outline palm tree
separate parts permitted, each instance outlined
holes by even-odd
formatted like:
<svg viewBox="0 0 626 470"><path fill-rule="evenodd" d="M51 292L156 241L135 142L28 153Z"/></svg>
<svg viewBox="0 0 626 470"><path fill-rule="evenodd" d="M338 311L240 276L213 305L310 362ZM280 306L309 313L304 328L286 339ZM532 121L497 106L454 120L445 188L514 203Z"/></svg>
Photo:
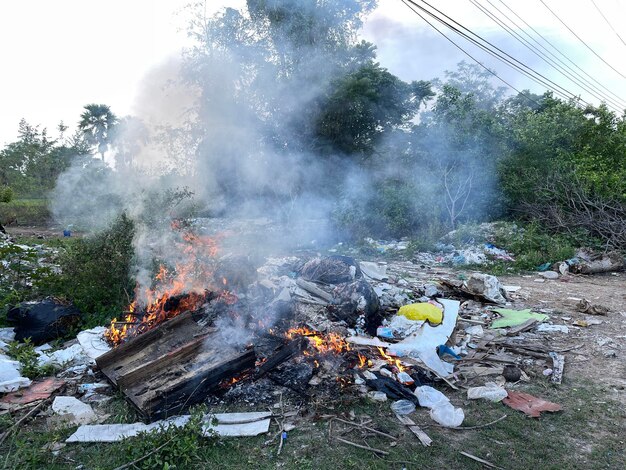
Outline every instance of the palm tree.
<svg viewBox="0 0 626 470"><path fill-rule="evenodd" d="M86 140L91 146L97 147L97 151L101 154L102 159L104 162L104 155L109 145L113 130L118 122L117 117L113 114L108 105L100 104L91 104L84 106L85 111L81 115L81 119L78 125Z"/></svg>

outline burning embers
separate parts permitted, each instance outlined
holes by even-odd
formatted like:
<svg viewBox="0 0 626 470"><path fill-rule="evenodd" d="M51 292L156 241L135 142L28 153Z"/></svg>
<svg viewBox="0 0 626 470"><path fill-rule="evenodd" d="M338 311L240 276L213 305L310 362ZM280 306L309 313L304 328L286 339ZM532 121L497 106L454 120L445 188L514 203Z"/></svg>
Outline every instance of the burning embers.
<svg viewBox="0 0 626 470"><path fill-rule="evenodd" d="M135 291L135 299L124 314L123 320L113 319L109 328L105 333L105 337L110 343L117 345L126 340L152 329L159 324L177 316L186 311L197 312L213 300L229 305L238 301L237 296L227 290L228 282L226 278L215 279L216 259L218 252L217 239L185 232L180 234L177 252L181 254L179 262L174 263L174 268L169 268L164 264L160 265L151 287L142 289L138 285Z"/></svg>
<svg viewBox="0 0 626 470"><path fill-rule="evenodd" d="M304 327L297 328L292 328L287 331L285 335L287 339L294 339L299 336L306 337L311 347L319 353L325 354L330 353L335 354L339 354L350 351L350 346L341 335L333 332L324 334ZM304 355L311 355L308 351L304 351Z"/></svg>

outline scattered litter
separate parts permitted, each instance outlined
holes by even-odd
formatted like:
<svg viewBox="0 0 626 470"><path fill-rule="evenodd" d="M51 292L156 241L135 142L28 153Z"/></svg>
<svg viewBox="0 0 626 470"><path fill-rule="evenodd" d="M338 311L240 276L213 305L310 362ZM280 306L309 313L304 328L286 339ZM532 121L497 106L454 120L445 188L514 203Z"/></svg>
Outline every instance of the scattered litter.
<svg viewBox="0 0 626 470"><path fill-rule="evenodd" d="M41 381L32 383L31 386L21 391L8 394L0 400L5 403L18 404L27 404L36 401L49 398L53 393L61 388L66 382L52 377Z"/></svg>
<svg viewBox="0 0 626 470"><path fill-rule="evenodd" d="M45 299L40 301L23 302L7 312L7 319L10 324L14 325L15 331L15 339L20 342L29 337L33 344L40 344L63 336L69 332L71 328L77 325L80 320L80 313L75 307L62 304L52 299Z"/></svg>
<svg viewBox="0 0 626 470"><path fill-rule="evenodd" d="M424 446L430 446L432 443L432 439L418 426L407 416L404 416L396 414L397 419L403 424L407 426L411 431L420 441Z"/></svg>
<svg viewBox="0 0 626 470"><path fill-rule="evenodd" d="M539 417L541 412L547 411L548 412L554 412L561 411L562 407L559 405L533 396L522 392L509 391L507 398L503 399L502 403L516 410L524 412L527 415L531 417Z"/></svg>
<svg viewBox="0 0 626 470"><path fill-rule="evenodd" d="M559 278L559 273L554 271L546 271L542 272L538 272L537 274L545 279L554 280Z"/></svg>
<svg viewBox="0 0 626 470"><path fill-rule="evenodd" d="M110 388L110 384L103 382L99 382L101 383L84 383L79 385L78 388L79 393L88 393L109 388Z"/></svg>
<svg viewBox="0 0 626 470"><path fill-rule="evenodd" d="M503 284L502 289L508 293L513 293L517 292L522 289L522 287L517 285L504 285Z"/></svg>
<svg viewBox="0 0 626 470"><path fill-rule="evenodd" d="M398 415L407 415L412 413L415 411L416 407L414 403L410 401L406 400L399 400L392 403L391 407L392 411Z"/></svg>
<svg viewBox="0 0 626 470"><path fill-rule="evenodd" d="M5 328L0 328L0 341L4 342L9 343L15 340L15 332L13 327L9 327Z"/></svg>
<svg viewBox="0 0 626 470"><path fill-rule="evenodd" d="M553 362L553 372L551 378L551 383L561 384L563 375L565 358L563 355L553 352L549 352L549 355Z"/></svg>
<svg viewBox="0 0 626 470"><path fill-rule="evenodd" d="M205 423L203 427L204 434L207 435L212 432L225 437L251 437L268 432L271 418L271 412L245 412L243 413L221 413L205 416ZM217 424L213 424L213 419L217 420Z"/></svg>
<svg viewBox="0 0 626 470"><path fill-rule="evenodd" d="M419 401L420 406L430 408L430 415L433 420L445 427L457 427L461 425L464 419L464 411L460 408L455 408L444 394L437 390L429 386L416 387L415 394Z"/></svg>
<svg viewBox="0 0 626 470"><path fill-rule="evenodd" d="M567 326L563 325L556 325L543 323L539 325L538 325L536 329L537 332L546 333L553 333L558 332L562 333L567 334L569 333L569 329Z"/></svg>
<svg viewBox="0 0 626 470"><path fill-rule="evenodd" d="M502 292L503 290L499 280L494 276L482 273L472 273L467 281L465 281L464 285L468 293L477 296L484 298L486 301L498 304L503 304L507 302Z"/></svg>
<svg viewBox="0 0 626 470"><path fill-rule="evenodd" d="M515 310L499 308L493 310L502 317L493 321L490 328L494 329L499 328L513 327L524 323L530 319L534 319L538 321L544 321L548 319L548 315L531 312L531 309L519 310Z"/></svg>
<svg viewBox="0 0 626 470"><path fill-rule="evenodd" d="M613 252L598 254L591 253L587 250L579 250L576 257L576 263L571 265L570 269L575 273L584 274L592 274L610 272L621 271L625 269L624 257L618 252Z"/></svg>
<svg viewBox="0 0 626 470"><path fill-rule="evenodd" d="M437 352L440 358L442 358L447 355L448 356L452 357L457 360L461 360L463 358L457 354L449 347L445 345L441 345L437 347Z"/></svg>
<svg viewBox="0 0 626 470"><path fill-rule="evenodd" d="M410 320L418 320L427 321L433 325L437 325L441 323L443 318L443 313L441 309L429 302L425 302L421 303L416 303L402 306L398 312L398 316L403 316Z"/></svg>
<svg viewBox="0 0 626 470"><path fill-rule="evenodd" d="M502 374L507 382L515 382L519 381L522 377L522 371L517 366L513 365L507 365L503 367Z"/></svg>
<svg viewBox="0 0 626 470"><path fill-rule="evenodd" d="M84 403L74 397L66 396L57 396L52 403L52 411L61 418L63 422L68 422L72 424L85 424L93 422L97 420L97 417L90 405Z"/></svg>
<svg viewBox="0 0 626 470"><path fill-rule="evenodd" d="M477 337L481 337L484 335L484 331L482 326L480 325L475 325L465 328L465 333L469 335Z"/></svg>
<svg viewBox="0 0 626 470"><path fill-rule="evenodd" d="M31 380L25 377L21 376L20 369L21 371L21 364L17 361L13 360L9 357L3 354L0 354L0 393L12 392L24 387L27 387L31 385Z"/></svg>
<svg viewBox="0 0 626 470"><path fill-rule="evenodd" d="M106 329L105 327L96 327L91 329L82 331L77 335L77 339L83 349L85 354L90 358L94 360L111 349L104 339L104 333Z"/></svg>
<svg viewBox="0 0 626 470"><path fill-rule="evenodd" d="M41 351L38 359L38 363L40 367L51 365L61 367L71 365L81 365L90 362L90 358L86 356L83 347L79 344L73 344L67 348L54 351L53 352Z"/></svg>
<svg viewBox="0 0 626 470"><path fill-rule="evenodd" d="M610 310L608 307L601 305L594 305L590 303L587 299L581 299L578 303L576 307L580 312L592 315L599 315L604 316L608 315Z"/></svg>
<svg viewBox="0 0 626 470"><path fill-rule="evenodd" d="M371 279L379 281L383 281L388 279L387 272L387 266L383 264L378 264L378 263L362 261L358 264L363 274Z"/></svg>
<svg viewBox="0 0 626 470"><path fill-rule="evenodd" d="M468 389L467 393L468 399L478 399L482 398L490 401L497 402L502 400L507 397L507 391L493 382L489 382L484 385L486 386L476 387L472 387Z"/></svg>
<svg viewBox="0 0 626 470"><path fill-rule="evenodd" d="M387 401L387 396L384 392L378 391L371 391L369 392L368 392L367 396L374 401L383 402Z"/></svg>
<svg viewBox="0 0 626 470"><path fill-rule="evenodd" d="M124 424L82 425L64 442L117 442L129 437L133 437L143 432L148 432L156 429L167 430L170 426L183 427L189 422L190 415L182 415L148 424L140 423ZM271 412L250 412L248 413L230 413L208 414L204 416L203 434L207 436L215 433L221 436L243 437L248 436L255 436L269 431ZM217 420L217 424L213 424L213 420Z"/></svg>

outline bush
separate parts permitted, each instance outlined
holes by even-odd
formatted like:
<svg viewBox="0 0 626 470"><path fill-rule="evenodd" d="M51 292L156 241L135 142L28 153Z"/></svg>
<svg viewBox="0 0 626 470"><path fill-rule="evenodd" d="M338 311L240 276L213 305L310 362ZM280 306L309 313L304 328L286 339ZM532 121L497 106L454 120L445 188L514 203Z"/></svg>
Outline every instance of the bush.
<svg viewBox="0 0 626 470"><path fill-rule="evenodd" d="M509 236L503 237L501 233L496 236L495 242L497 246L504 248L511 252L515 255L515 262L512 267L522 270L536 270L537 267L547 262L553 263L566 260L574 257L578 246L575 240L565 235L561 235L549 234L539 226L535 224L529 224L523 231L513 232L509 232Z"/></svg>
<svg viewBox="0 0 626 470"><path fill-rule="evenodd" d="M6 203L10 202L13 198L14 194L12 189L10 187L6 186L0 186L0 203Z"/></svg>
<svg viewBox="0 0 626 470"><path fill-rule="evenodd" d="M347 238L356 239L367 237L388 238L395 238L406 237L432 239L441 236L443 229L436 204L432 203L432 199L427 192L417 184L410 181L404 181L397 179L387 179L373 185L371 191L361 198L354 198L344 201L335 210L332 215L332 220L340 232Z"/></svg>
<svg viewBox="0 0 626 470"><path fill-rule="evenodd" d="M81 239L74 239L68 245L65 253L61 255L60 262L62 273L50 286L51 293L72 301L85 315L85 322L87 327L104 324L125 309L130 301L134 285L130 275L130 269L134 254L133 242L134 224L126 215L122 215L106 230L95 235Z"/></svg>

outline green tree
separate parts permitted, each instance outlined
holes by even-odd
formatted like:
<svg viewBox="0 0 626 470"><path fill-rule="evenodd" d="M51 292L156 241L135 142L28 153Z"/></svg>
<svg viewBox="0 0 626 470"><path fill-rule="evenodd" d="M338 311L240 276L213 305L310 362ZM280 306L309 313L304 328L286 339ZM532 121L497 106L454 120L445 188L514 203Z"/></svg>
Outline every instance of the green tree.
<svg viewBox="0 0 626 470"><path fill-rule="evenodd" d="M85 110L81 115L78 127L83 133L86 141L92 146L95 147L100 154L104 162L104 155L110 145L112 133L118 121L108 105L100 104L90 104L83 107Z"/></svg>
<svg viewBox="0 0 626 470"><path fill-rule="evenodd" d="M22 120L19 125L18 140L5 146L0 152L0 185L10 186L18 197L33 197L38 198L45 197L53 187L59 174L69 167L73 159L82 152L71 139L65 142L58 138L51 138L48 134L46 129L40 130L38 126L33 126Z"/></svg>
<svg viewBox="0 0 626 470"><path fill-rule="evenodd" d="M396 127L405 125L415 116L420 105L433 94L427 81L406 83L383 68L377 63L371 61L365 65L341 78L336 80L323 103L315 124L315 140L321 148L328 152L371 154L382 136Z"/></svg>

